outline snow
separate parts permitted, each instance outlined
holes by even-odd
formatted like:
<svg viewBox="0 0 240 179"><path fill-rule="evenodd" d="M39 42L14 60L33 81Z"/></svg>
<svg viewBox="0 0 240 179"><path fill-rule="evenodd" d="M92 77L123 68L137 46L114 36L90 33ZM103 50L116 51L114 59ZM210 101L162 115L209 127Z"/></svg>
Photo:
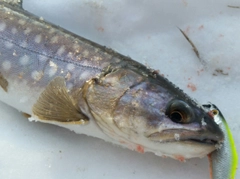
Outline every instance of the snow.
<svg viewBox="0 0 240 179"><path fill-rule="evenodd" d="M227 120L232 131L238 149L240 149L240 137L238 132L240 127L240 107L239 103L240 99L239 91L240 87L240 59L240 38L239 33L240 9L227 7L230 5L240 6L239 1L229 0L210 1L184 0L160 1L134 0L130 1L122 0L109 1L105 0L73 0L69 1L61 0L42 1L24 0L24 7L34 14L89 39L112 48L157 70L175 84L201 103L211 102L217 105ZM184 163L166 158L161 158L150 153L142 154L115 146L98 139L77 134L56 126L40 123L30 122L17 111L1 103L0 108L1 117L0 126L0 178L16 179L21 178L49 179L56 178L62 179L69 178L132 178L164 178L168 179L191 178L198 179L209 178L208 163L207 159L191 159ZM202 64L193 51L191 46L181 33L178 28L182 29L190 38L197 48L201 58L206 65ZM236 178L240 178L240 174L238 170Z"/></svg>

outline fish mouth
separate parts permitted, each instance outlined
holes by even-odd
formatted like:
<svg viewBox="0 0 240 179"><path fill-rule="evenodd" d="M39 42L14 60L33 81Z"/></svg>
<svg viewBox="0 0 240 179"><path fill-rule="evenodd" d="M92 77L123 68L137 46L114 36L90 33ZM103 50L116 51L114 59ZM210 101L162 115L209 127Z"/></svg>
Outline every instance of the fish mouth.
<svg viewBox="0 0 240 179"><path fill-rule="evenodd" d="M177 130L166 130L161 132L156 132L147 136L146 137L153 141L163 143L182 142L190 143L194 145L195 144L206 145L210 145L214 146L221 143L222 141L223 140L216 135L201 134L201 132L191 131L185 130L181 131Z"/></svg>
<svg viewBox="0 0 240 179"><path fill-rule="evenodd" d="M194 143L198 143L208 145L216 145L220 143L221 142L211 139L206 139L208 138L202 140L198 139L194 139L182 140L180 141L188 141Z"/></svg>

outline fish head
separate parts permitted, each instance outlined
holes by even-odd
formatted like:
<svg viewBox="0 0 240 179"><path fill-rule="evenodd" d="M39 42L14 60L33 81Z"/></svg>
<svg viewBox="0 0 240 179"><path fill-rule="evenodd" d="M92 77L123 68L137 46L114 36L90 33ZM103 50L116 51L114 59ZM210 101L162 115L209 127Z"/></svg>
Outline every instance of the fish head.
<svg viewBox="0 0 240 179"><path fill-rule="evenodd" d="M204 109L189 97L160 75L147 75L137 69L121 68L110 72L101 76L97 79L91 81L85 91L85 99L94 118L105 133L119 142L125 143L129 146L133 146L134 149L140 146L146 151L151 151L158 155L163 155L178 159L184 159L196 157L203 157L217 148L214 146L223 140L223 134L219 127L214 121L212 116L207 113Z"/></svg>

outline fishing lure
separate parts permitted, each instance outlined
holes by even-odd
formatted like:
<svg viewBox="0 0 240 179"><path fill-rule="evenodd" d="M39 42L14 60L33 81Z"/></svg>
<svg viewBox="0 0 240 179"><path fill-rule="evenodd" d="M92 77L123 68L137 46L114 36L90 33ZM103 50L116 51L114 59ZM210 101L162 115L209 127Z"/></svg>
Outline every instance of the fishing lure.
<svg viewBox="0 0 240 179"><path fill-rule="evenodd" d="M209 113L213 117L215 121L221 128L224 134L225 139L223 143L220 144L219 149L218 149L210 154L209 153L210 169L210 174L212 179L234 179L236 172L238 164L238 156L233 137L229 127L224 117L219 109L213 104L209 103L210 104L203 105L203 106Z"/></svg>

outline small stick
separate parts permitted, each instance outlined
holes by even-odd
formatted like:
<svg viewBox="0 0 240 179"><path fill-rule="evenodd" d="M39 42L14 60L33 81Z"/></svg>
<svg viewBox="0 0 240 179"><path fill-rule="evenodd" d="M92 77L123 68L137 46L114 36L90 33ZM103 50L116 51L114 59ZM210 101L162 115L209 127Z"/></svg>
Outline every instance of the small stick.
<svg viewBox="0 0 240 179"><path fill-rule="evenodd" d="M201 59L198 51L196 47L189 37L186 35L184 31L179 28L178 28L184 36L186 39L191 45L193 49L193 50L198 58L201 64L207 69L206 62L202 59Z"/></svg>
<svg viewBox="0 0 240 179"><path fill-rule="evenodd" d="M235 6L229 5L226 7L233 8L240 8L240 6Z"/></svg>
<svg viewBox="0 0 240 179"><path fill-rule="evenodd" d="M195 45L194 44L190 39L185 33L184 31L179 28L179 29L186 39L191 45L193 49L193 50L198 58L200 59L200 56L198 51Z"/></svg>

